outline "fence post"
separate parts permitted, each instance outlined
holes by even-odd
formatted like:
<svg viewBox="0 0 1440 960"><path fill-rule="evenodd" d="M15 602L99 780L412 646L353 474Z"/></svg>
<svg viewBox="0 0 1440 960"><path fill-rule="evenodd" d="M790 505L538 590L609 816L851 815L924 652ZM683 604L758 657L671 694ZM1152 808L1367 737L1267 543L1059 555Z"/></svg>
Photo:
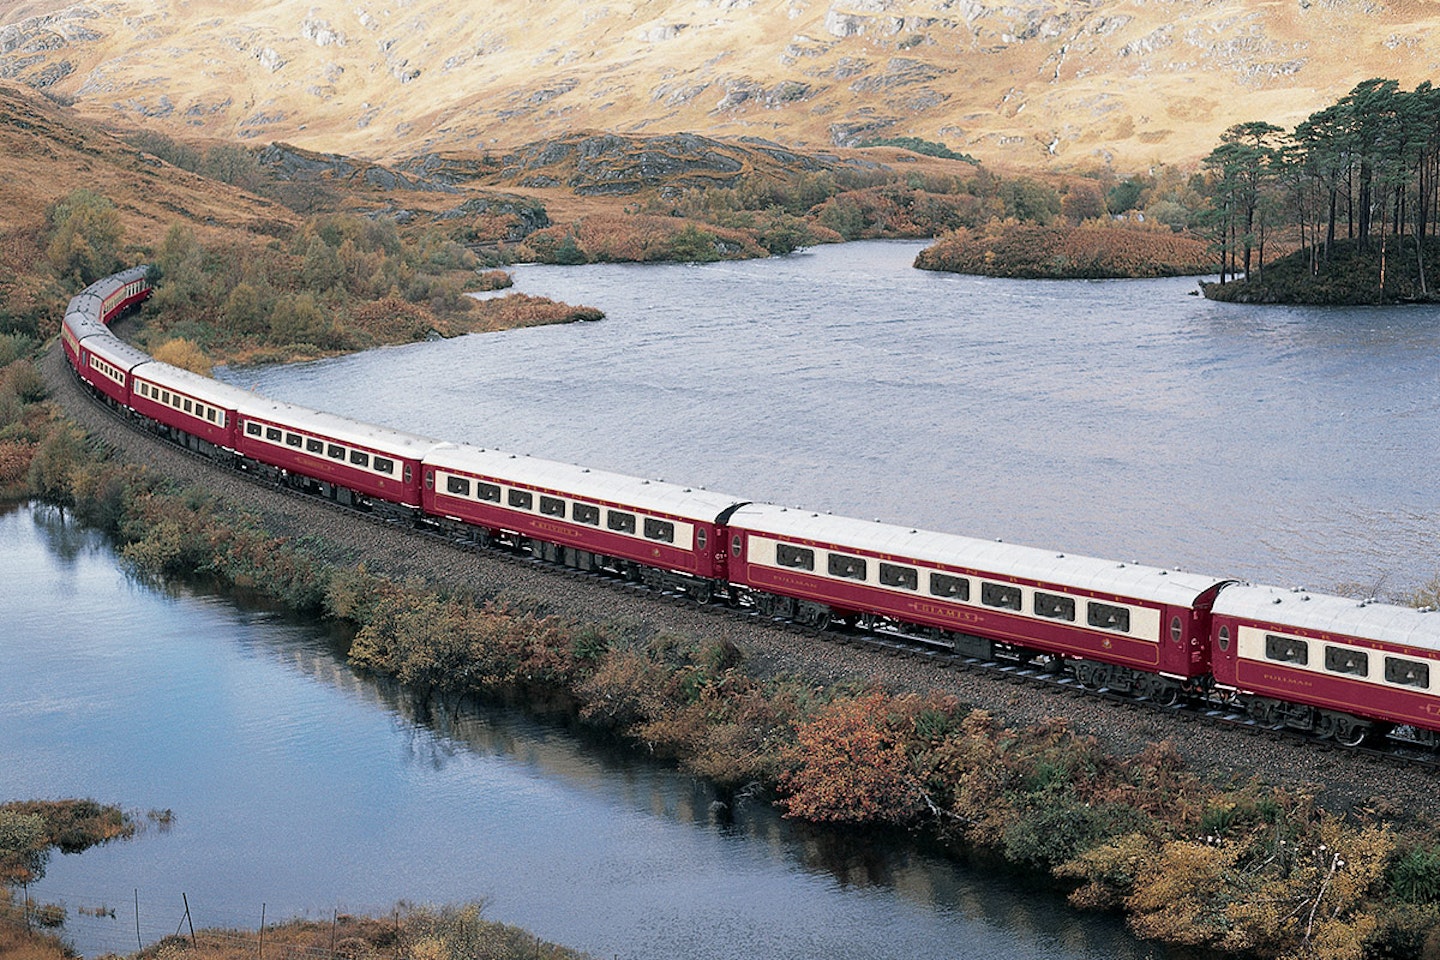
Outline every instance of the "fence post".
<svg viewBox="0 0 1440 960"><path fill-rule="evenodd" d="M259 935L259 945L258 960L263 960L263 948L265 925L265 916L266 904L262 901L262 914Z"/></svg>
<svg viewBox="0 0 1440 960"><path fill-rule="evenodd" d="M190 934L192 942L192 948L198 947L193 926L193 920L188 903L188 897L182 890L182 898L185 908L185 914L184 918L189 926Z"/></svg>
<svg viewBox="0 0 1440 960"><path fill-rule="evenodd" d="M140 923L138 908L138 887L134 889L135 904L135 913L137 944L137 950L143 950L143 944L141 940Z"/></svg>

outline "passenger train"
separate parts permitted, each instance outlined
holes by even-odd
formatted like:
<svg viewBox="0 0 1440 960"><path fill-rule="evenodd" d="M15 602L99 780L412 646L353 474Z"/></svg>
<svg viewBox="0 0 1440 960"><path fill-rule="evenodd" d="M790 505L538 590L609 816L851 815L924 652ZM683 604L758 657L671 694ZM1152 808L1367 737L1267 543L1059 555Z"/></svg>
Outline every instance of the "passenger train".
<svg viewBox="0 0 1440 960"><path fill-rule="evenodd" d="M1091 686L1169 704L1200 700L1225 704L1266 726L1298 729L1351 746L1386 737L1440 747L1440 614L1370 601L1364 602L787 508L720 493L443 441L274 401L158 361L112 335L108 324L150 295L146 267L140 266L97 281L71 300L62 327L63 349L79 378L106 402L179 444L243 471L347 505L429 526L480 544L505 546L566 567L618 575L706 602L716 599L823 630L835 622L911 636L970 657L1042 662Z"/></svg>

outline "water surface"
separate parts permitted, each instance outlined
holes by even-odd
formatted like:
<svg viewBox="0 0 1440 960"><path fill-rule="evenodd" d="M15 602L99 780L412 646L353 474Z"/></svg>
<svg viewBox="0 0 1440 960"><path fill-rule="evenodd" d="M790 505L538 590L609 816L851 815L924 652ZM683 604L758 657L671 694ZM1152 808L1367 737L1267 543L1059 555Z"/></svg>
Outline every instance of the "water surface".
<svg viewBox="0 0 1440 960"><path fill-rule="evenodd" d="M256 930L262 919L387 911L399 900L439 904L484 899L490 916L604 958L639 960L710 957L1096 960L1158 957L1108 918L1071 914L1060 899L943 862L900 836L873 841L795 827L758 802L721 806L706 785L515 710L466 702L417 702L401 690L353 674L324 629L189 589L158 590L126 576L104 541L47 508L9 508L0 522L0 799L88 796L136 810L172 809L174 826L72 856L55 855L32 896L70 909L69 934L85 955L136 950L136 902L144 942L180 931L187 899L196 925ZM115 916L85 916L103 907Z"/></svg>
<svg viewBox="0 0 1440 960"><path fill-rule="evenodd" d="M523 266L515 269L516 289L605 310L602 322L520 330L387 349L314 364L223 373L228 380L272 396L442 438L726 490L741 496L972 535L1314 589L1355 582L1376 593L1403 593L1440 572L1440 491L1432 471L1440 441L1440 308L1273 308L1213 303L1197 296L1194 278L1142 281L1012 281L923 272L909 266L922 244L870 242L823 247L781 259L702 265Z"/></svg>

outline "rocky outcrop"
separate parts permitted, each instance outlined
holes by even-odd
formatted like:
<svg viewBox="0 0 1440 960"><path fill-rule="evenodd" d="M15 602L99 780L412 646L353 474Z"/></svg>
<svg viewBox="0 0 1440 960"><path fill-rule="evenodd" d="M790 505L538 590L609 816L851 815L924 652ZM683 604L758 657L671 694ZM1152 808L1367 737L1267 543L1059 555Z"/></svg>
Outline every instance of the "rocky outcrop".
<svg viewBox="0 0 1440 960"><path fill-rule="evenodd" d="M456 192L454 187L445 183L411 178L388 168L336 154L327 154L304 150L284 143L273 143L257 153L257 160L268 175L278 180L296 182L328 180L344 182L386 192L399 190Z"/></svg>

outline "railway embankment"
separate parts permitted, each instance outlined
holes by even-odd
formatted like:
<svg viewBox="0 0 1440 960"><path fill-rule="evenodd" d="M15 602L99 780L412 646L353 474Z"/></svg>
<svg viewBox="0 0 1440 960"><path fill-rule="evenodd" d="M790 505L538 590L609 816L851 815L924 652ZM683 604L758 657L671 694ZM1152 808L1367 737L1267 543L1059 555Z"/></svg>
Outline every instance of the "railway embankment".
<svg viewBox="0 0 1440 960"><path fill-rule="evenodd" d="M254 484L122 424L87 400L56 348L41 363L45 386L70 416L110 451L127 480L111 482L88 471L89 496L114 497L110 513L132 563L165 573L203 572L265 589L295 604L355 624L354 660L418 686L475 689L537 685L567 690L586 719L723 783L767 785L792 816L856 823L900 823L932 831L961 849L983 848L1071 887L1079 906L1125 910L1136 932L1170 942L1259 955L1361 956L1325 945L1395 944L1440 920L1440 860L1426 832L1440 817L1431 777L1343 751L1214 728L1183 714L1136 709L867 649L715 608L703 608L503 556L474 552ZM151 483L157 476L175 482L180 493ZM1274 910L1278 902L1299 904L1299 913Z"/></svg>

